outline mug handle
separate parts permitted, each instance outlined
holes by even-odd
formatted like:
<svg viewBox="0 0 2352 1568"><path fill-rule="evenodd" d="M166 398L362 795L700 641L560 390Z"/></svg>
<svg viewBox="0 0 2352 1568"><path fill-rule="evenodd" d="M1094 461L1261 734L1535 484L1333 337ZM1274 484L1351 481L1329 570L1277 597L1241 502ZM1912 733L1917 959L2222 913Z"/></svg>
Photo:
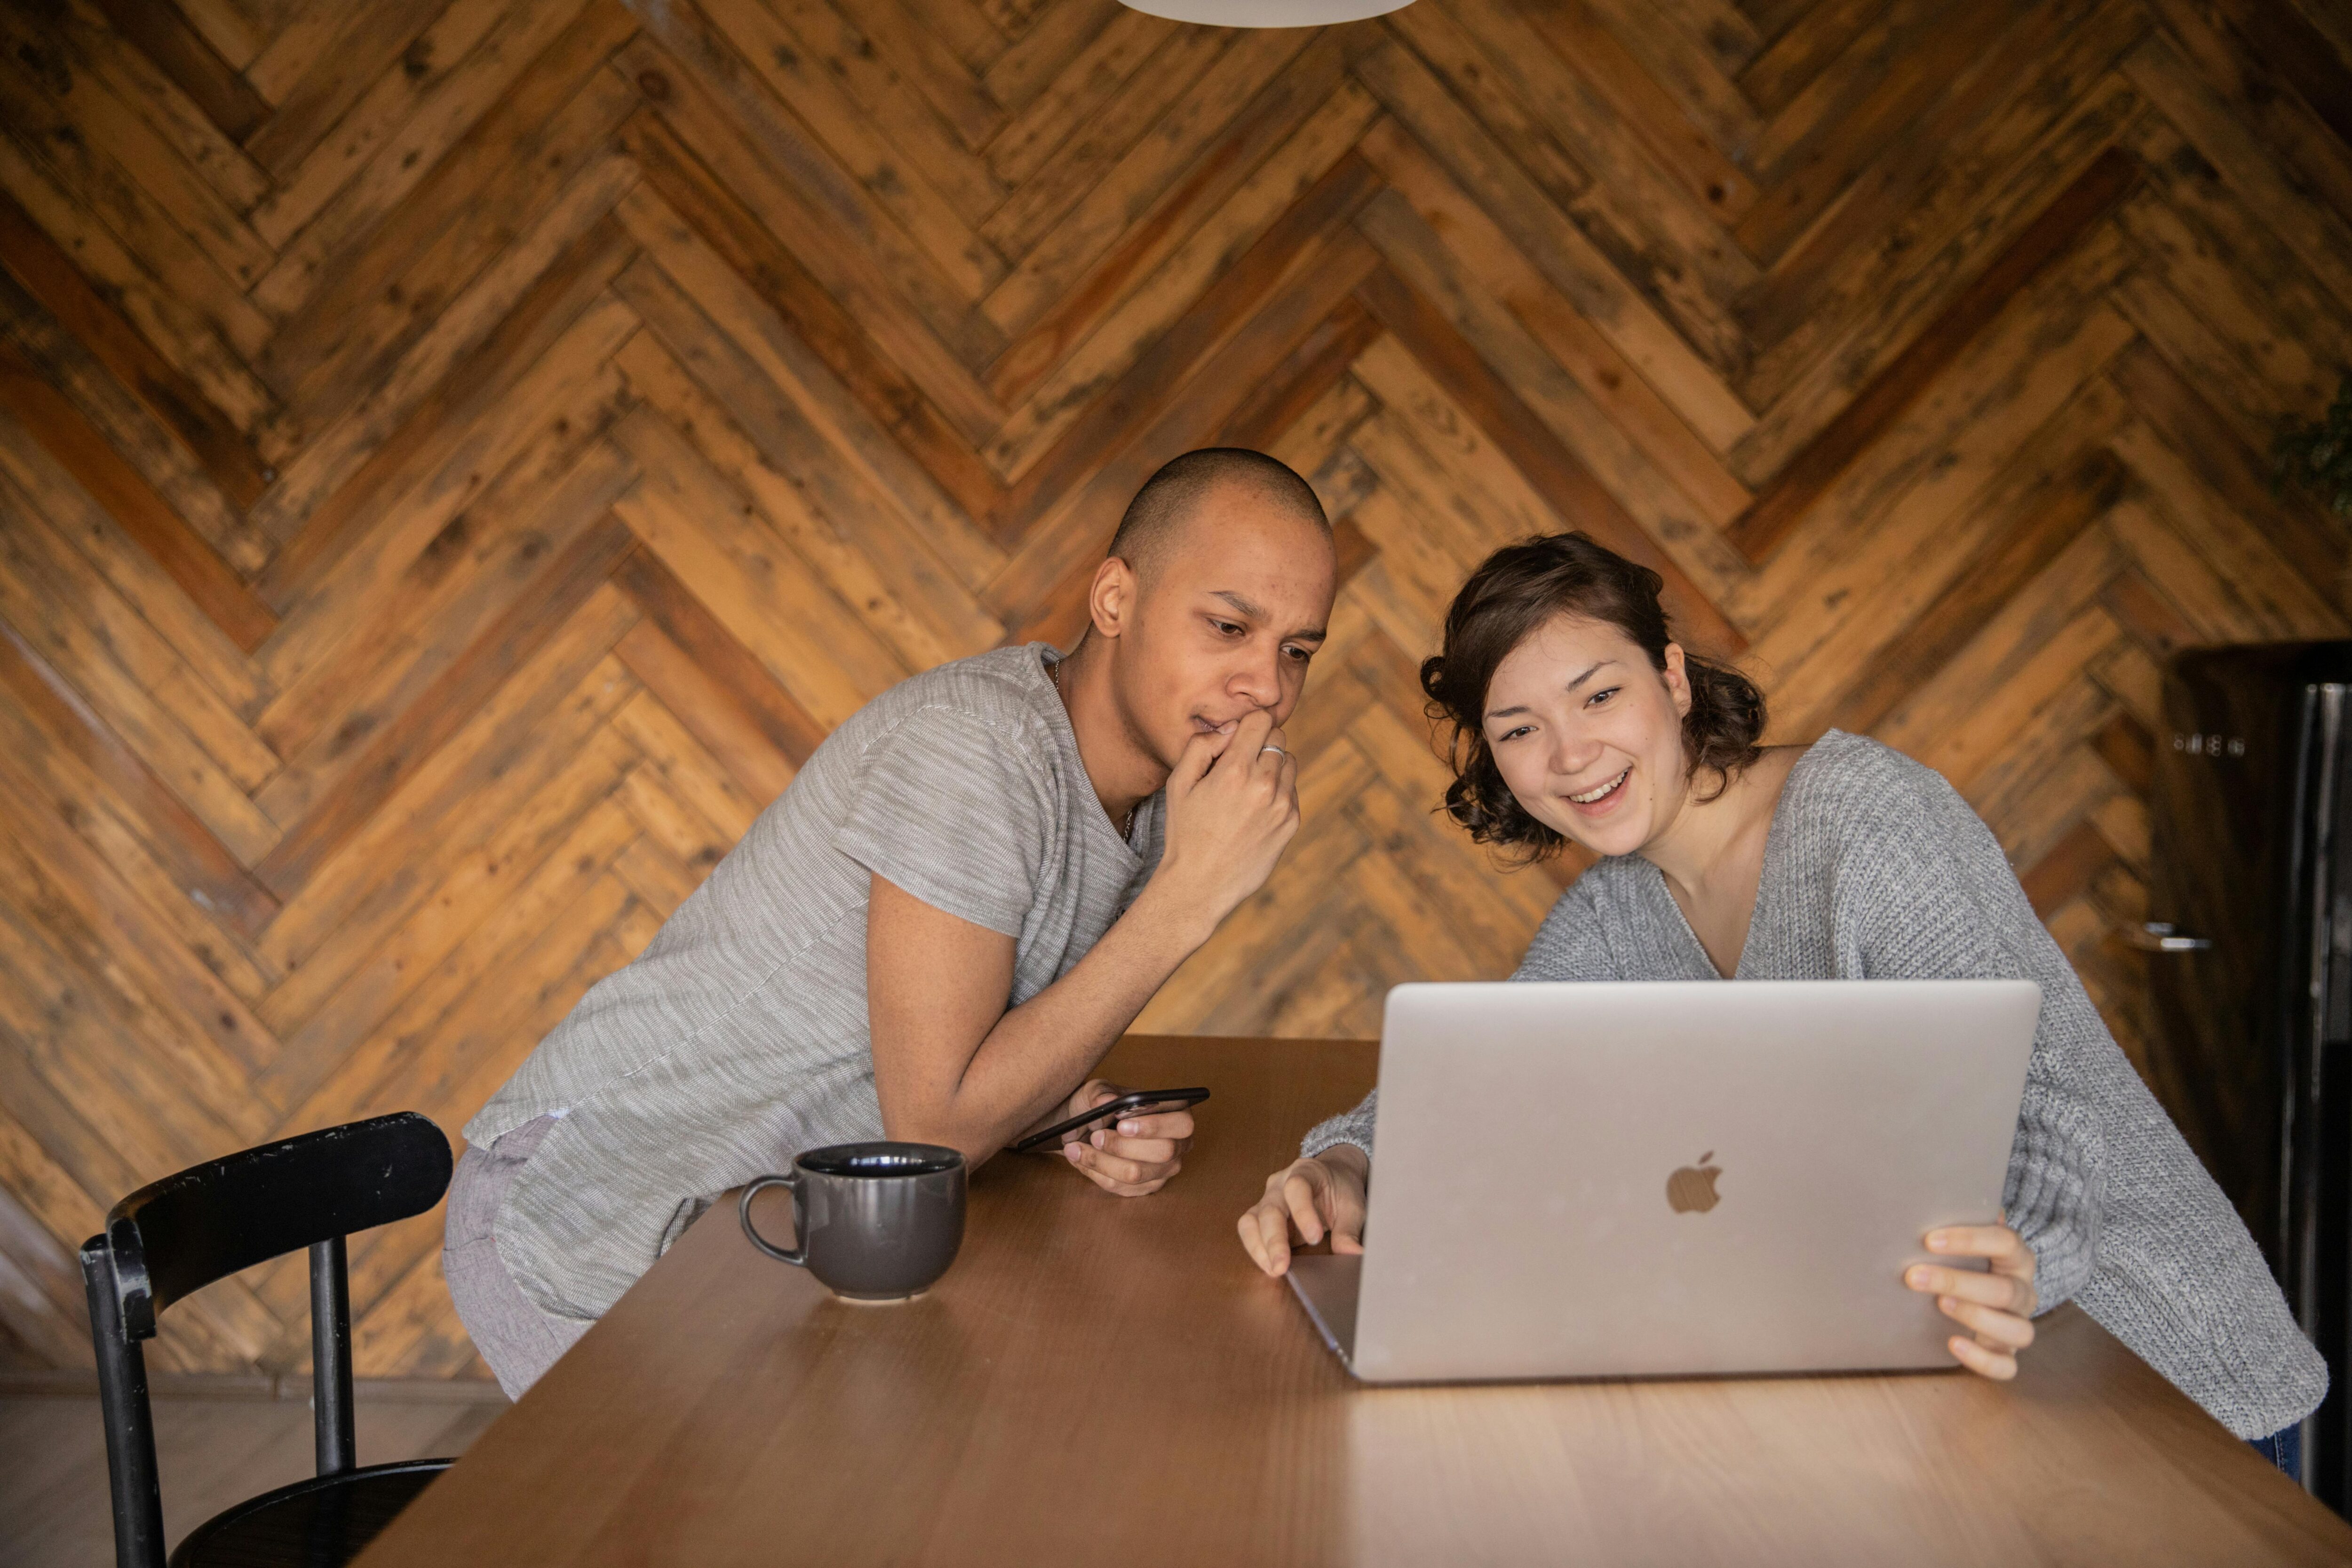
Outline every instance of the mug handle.
<svg viewBox="0 0 2352 1568"><path fill-rule="evenodd" d="M739 1219L747 1237L759 1250L772 1258L795 1266L806 1267L806 1247L804 1237L798 1238L799 1244L789 1249L779 1248L763 1238L755 1227L750 1215L751 1203L757 1193L770 1186L782 1185L792 1192L796 1237L802 1223L798 1192L798 1172L761 1176L745 1186L739 1202Z"/></svg>

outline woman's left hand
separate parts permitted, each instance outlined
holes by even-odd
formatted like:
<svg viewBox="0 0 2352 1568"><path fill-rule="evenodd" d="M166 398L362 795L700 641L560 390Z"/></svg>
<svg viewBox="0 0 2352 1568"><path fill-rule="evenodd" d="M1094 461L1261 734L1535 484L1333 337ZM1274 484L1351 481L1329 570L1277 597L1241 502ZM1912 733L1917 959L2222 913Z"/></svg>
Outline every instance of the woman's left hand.
<svg viewBox="0 0 2352 1568"><path fill-rule="evenodd" d="M1939 1310L1970 1331L1948 1340L1950 1352L1962 1365L1983 1376L2001 1382L2015 1378L2018 1353L2032 1344L2036 1333L2031 1319L2038 1300L2034 1285L2035 1258L2016 1232L2005 1226L1949 1227L1929 1232L1925 1239L1929 1251L1955 1258L1980 1258L1989 1260L1990 1272L1919 1264L1906 1270L1905 1284L1914 1290L1937 1296Z"/></svg>

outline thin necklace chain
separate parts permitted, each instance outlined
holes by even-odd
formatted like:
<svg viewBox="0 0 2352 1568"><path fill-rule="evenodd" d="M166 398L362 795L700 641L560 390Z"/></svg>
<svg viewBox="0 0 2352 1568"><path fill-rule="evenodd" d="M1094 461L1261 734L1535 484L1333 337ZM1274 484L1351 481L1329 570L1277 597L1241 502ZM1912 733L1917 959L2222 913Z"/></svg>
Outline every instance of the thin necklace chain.
<svg viewBox="0 0 2352 1568"><path fill-rule="evenodd" d="M1047 666L1049 679L1055 689L1057 695L1064 702L1066 710L1066 695L1062 686L1061 672L1065 659L1059 658ZM1120 835L1123 840L1131 840L1136 815L1140 803L1129 807L1120 829Z"/></svg>

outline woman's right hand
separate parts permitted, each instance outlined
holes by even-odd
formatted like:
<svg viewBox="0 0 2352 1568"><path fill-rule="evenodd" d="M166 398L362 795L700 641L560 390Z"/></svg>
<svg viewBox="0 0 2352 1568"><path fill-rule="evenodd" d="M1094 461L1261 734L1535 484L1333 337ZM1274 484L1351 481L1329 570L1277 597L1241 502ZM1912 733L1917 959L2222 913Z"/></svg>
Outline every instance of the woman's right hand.
<svg viewBox="0 0 2352 1568"><path fill-rule="evenodd" d="M1316 1156L1302 1159L1268 1177L1264 1196L1238 1222L1239 1237L1255 1262L1269 1276L1282 1276L1289 1267L1294 1226L1302 1245L1314 1245L1328 1234L1334 1254L1361 1254L1369 1174L1369 1156L1352 1144L1338 1144Z"/></svg>

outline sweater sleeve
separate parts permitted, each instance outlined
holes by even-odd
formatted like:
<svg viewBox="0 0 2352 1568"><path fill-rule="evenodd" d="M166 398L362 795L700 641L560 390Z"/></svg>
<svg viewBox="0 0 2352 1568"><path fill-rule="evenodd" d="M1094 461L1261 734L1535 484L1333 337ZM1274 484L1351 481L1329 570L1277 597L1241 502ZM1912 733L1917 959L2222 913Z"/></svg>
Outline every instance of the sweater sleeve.
<svg viewBox="0 0 2352 1568"><path fill-rule="evenodd" d="M1522 963L1510 978L1515 981L1603 980L1620 978L1618 967L1605 942L1606 924L1599 918L1598 902L1601 870L1594 867L1563 892L1538 931ZM1302 1142L1302 1156L1312 1157L1339 1143L1350 1143L1371 1155L1378 1100L1377 1087L1357 1106L1313 1127Z"/></svg>
<svg viewBox="0 0 2352 1568"><path fill-rule="evenodd" d="M2103 1212L2104 1129L2096 1102L2105 1079L2136 1077L2063 956L2041 926L1991 833L1948 785L1936 778L1944 798L1919 788L1916 809L1887 824L1893 842L1856 859L1861 892L1857 930L1864 974L1870 978L2031 979L2042 989L2042 1007L2004 1185L2004 1215L2036 1255L2036 1289L2043 1311L2068 1301L2088 1282L2095 1267Z"/></svg>
<svg viewBox="0 0 2352 1568"><path fill-rule="evenodd" d="M1924 977L2022 977L2039 982L2044 997L2004 1194L2011 1223L2035 1250L2042 1308L2075 1298L2102 1325L2242 1438L2267 1436L2315 1408L2328 1384L2326 1364L2299 1330L2250 1233L2119 1047L2063 953L2033 912L1993 835L1945 781L1911 763L1913 787L1889 789L1912 825L1889 826L1862 872L1873 884L1862 944L1869 973Z"/></svg>

